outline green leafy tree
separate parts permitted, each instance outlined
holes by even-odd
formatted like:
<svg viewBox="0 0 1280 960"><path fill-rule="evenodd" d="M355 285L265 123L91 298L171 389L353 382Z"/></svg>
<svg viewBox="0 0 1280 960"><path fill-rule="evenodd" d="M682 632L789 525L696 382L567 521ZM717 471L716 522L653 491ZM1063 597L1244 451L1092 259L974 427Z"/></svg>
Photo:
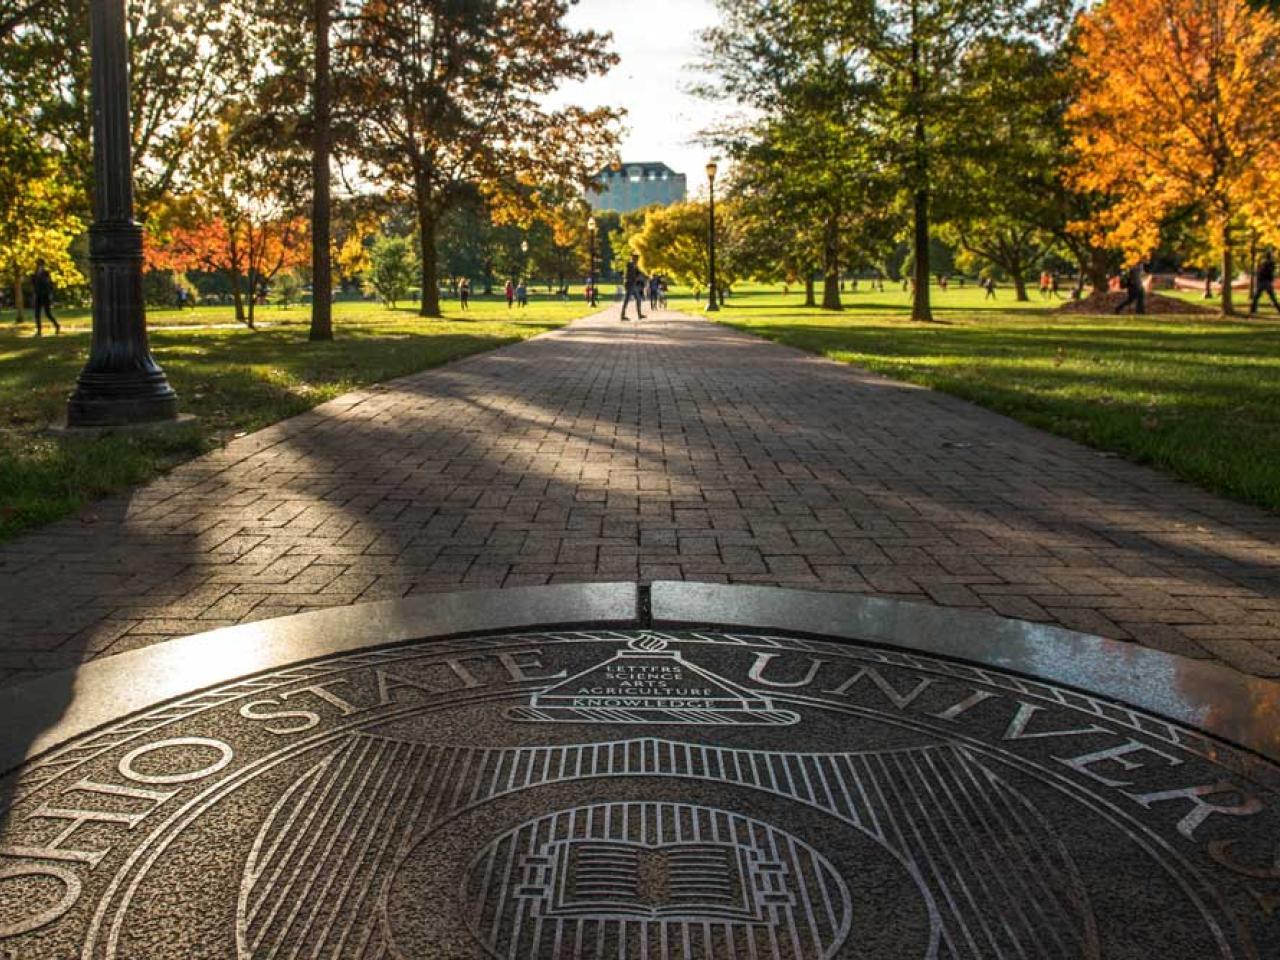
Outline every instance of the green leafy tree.
<svg viewBox="0 0 1280 960"><path fill-rule="evenodd" d="M248 0L207 0L177 3L166 0L130 0L126 8L130 60L132 141L138 209L144 218L152 204L174 189L193 168L190 140L191 132L215 114L221 106L252 84L261 53L258 18ZM69 180L79 187L79 212L86 217L92 175L89 31L89 0L48 0L44 2L0 0L0 28L11 23L9 31L0 29L0 110L21 121L31 136L57 155Z"/></svg>
<svg viewBox="0 0 1280 960"><path fill-rule="evenodd" d="M296 272L291 270L279 273L274 285L278 301L281 307L286 308L297 302L301 295L302 283Z"/></svg>
<svg viewBox="0 0 1280 960"><path fill-rule="evenodd" d="M496 222L528 222L539 204L538 191L561 193L586 186L614 146L613 109L549 108L544 95L563 81L583 79L606 70L617 60L607 49L607 37L592 30L576 30L566 24L567 5L559 0L479 0L465 3L413 0L394 3L365 0L348 20L335 53L335 71L357 125L359 154L369 175L410 192L413 198L421 247L422 316L438 316L436 236L442 216L472 188L481 191Z"/></svg>
<svg viewBox="0 0 1280 960"><path fill-rule="evenodd" d="M975 50L994 38L1032 34L1052 42L1065 27L1072 5L1068 0L883 0L874 4L844 0L718 0L726 19L724 53L717 53L714 62L731 95L764 111L771 118L791 113L821 118L842 128L857 149L852 183L869 185L887 176L895 191L893 205L909 219L915 278L913 318L931 321L929 244L935 215L947 216L949 167L965 150L964 133L987 122L1000 105L989 98L976 100L962 91L964 66ZM805 71L816 71L815 97L795 97L812 82Z"/></svg>
<svg viewBox="0 0 1280 960"><path fill-rule="evenodd" d="M369 282L382 302L394 309L399 301L404 299L411 287L418 272L415 252L409 240L401 237L380 237L373 245L370 251L370 268L367 275Z"/></svg>
<svg viewBox="0 0 1280 960"><path fill-rule="evenodd" d="M998 267L1014 284L1016 300L1028 301L1027 278L1059 240L1052 229L1058 213L1054 188L1065 153L1063 110L1066 97L1058 55L1027 39L987 38L974 46L960 68L956 90L965 100L989 106L986 121L956 132L954 151L946 171L947 219L942 235L974 257Z"/></svg>
<svg viewBox="0 0 1280 960"><path fill-rule="evenodd" d="M630 249L639 254L641 268L648 273L672 277L680 284L705 289L709 286L708 207L706 203L694 201L648 208L641 229L629 239ZM738 279L733 260L724 254L732 248L733 219L732 206L725 204L717 204L717 240L725 239L724 249L717 243L717 282L728 289Z"/></svg>
<svg viewBox="0 0 1280 960"><path fill-rule="evenodd" d="M65 178L56 158L31 143L24 130L7 118L0 116L0 278L9 283L13 292L17 319L23 319L25 280L34 270L37 259L44 259L56 285L61 288L80 286L85 282L71 255L71 245L83 230L82 222L75 213L78 192Z"/></svg>

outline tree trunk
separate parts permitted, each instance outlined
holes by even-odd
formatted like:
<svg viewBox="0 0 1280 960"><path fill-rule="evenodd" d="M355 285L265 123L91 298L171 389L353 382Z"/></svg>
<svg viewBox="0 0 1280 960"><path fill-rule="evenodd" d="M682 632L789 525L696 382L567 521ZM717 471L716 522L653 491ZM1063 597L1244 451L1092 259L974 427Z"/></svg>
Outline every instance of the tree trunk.
<svg viewBox="0 0 1280 960"><path fill-rule="evenodd" d="M251 265L248 271L248 294L247 325L251 330L256 329L255 324L255 309L258 296L258 278L253 267Z"/></svg>
<svg viewBox="0 0 1280 960"><path fill-rule="evenodd" d="M809 307L816 307L815 286L812 269L805 273L805 299L804 306Z"/></svg>
<svg viewBox="0 0 1280 960"><path fill-rule="evenodd" d="M1221 232L1222 252L1222 284L1221 301L1222 313L1227 316L1234 315L1232 282L1234 278L1234 272L1232 252L1231 248L1232 236L1229 219L1224 222Z"/></svg>
<svg viewBox="0 0 1280 960"><path fill-rule="evenodd" d="M229 275L236 321L242 323L246 322L246 317L244 307L241 280L238 270L230 270Z"/></svg>
<svg viewBox="0 0 1280 960"><path fill-rule="evenodd" d="M1104 257L1098 250L1090 250L1087 270L1090 285L1094 294L1104 294L1108 292L1108 285L1107 265Z"/></svg>
<svg viewBox="0 0 1280 960"><path fill-rule="evenodd" d="M420 317L439 318L443 315L440 310L436 254L436 219L433 211L427 203L423 202L423 195L419 193L418 211L421 257L421 284Z"/></svg>
<svg viewBox="0 0 1280 960"><path fill-rule="evenodd" d="M917 189L914 198L914 269L913 274L914 286L912 316L913 320L929 322L933 320L930 301L929 216L928 210L929 194L927 189Z"/></svg>
<svg viewBox="0 0 1280 960"><path fill-rule="evenodd" d="M839 225L835 216L829 218L824 228L823 247L823 288L822 309L837 311L842 310L840 290Z"/></svg>
<svg viewBox="0 0 1280 960"><path fill-rule="evenodd" d="M15 272L13 293L14 291L15 322L21 322L25 319L24 302L23 278L20 270Z"/></svg>
<svg viewBox="0 0 1280 960"><path fill-rule="evenodd" d="M1212 300L1212 287L1213 277L1211 269L1206 269L1206 275L1204 285L1203 299L1208 300Z"/></svg>
<svg viewBox="0 0 1280 960"><path fill-rule="evenodd" d="M315 58L313 84L313 147L312 170L313 192L312 217L312 302L309 341L329 341L333 340L332 319L332 291L330 197L331 110L330 95L330 0L314 0Z"/></svg>
<svg viewBox="0 0 1280 960"><path fill-rule="evenodd" d="M1027 290L1026 280L1022 270L1018 269L1011 272L1015 288L1015 299L1019 302L1026 302L1030 300Z"/></svg>

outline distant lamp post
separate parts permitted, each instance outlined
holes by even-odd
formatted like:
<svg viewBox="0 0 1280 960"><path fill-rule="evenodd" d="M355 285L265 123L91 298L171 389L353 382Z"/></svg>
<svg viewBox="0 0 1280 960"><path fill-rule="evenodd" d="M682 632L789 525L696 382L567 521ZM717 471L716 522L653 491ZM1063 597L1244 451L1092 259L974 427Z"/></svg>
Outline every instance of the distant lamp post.
<svg viewBox="0 0 1280 960"><path fill-rule="evenodd" d="M67 407L68 427L110 426L175 420L178 415L178 397L149 351L142 286L143 248L142 228L134 219L125 0L91 0L90 8L94 167L93 222L88 233L93 317L91 351Z"/></svg>
<svg viewBox="0 0 1280 960"><path fill-rule="evenodd" d="M597 220L593 216L588 219L589 255L589 273L588 280L590 305L594 307L597 303L596 253L596 241L598 226Z"/></svg>
<svg viewBox="0 0 1280 960"><path fill-rule="evenodd" d="M720 309L717 293L716 268L716 234L714 185L718 167L717 162L713 159L707 163L706 168L709 185L709 301L706 309L711 313Z"/></svg>

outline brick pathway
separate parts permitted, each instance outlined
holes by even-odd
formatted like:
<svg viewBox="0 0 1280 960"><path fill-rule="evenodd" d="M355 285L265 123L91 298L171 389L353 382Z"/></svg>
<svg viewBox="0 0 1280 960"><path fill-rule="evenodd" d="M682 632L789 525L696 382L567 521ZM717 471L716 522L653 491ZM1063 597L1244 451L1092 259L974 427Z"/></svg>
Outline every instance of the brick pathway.
<svg viewBox="0 0 1280 960"><path fill-rule="evenodd" d="M1280 517L1210 496L1148 470L1025 427L961 401L813 357L673 313L622 326L608 314L543 337L337 399L177 469L165 478L0 548L0 684L42 670L215 627L325 606L444 590L568 581L685 578L861 592L1040 620L1196 657L1215 657L1253 674L1280 676Z"/></svg>

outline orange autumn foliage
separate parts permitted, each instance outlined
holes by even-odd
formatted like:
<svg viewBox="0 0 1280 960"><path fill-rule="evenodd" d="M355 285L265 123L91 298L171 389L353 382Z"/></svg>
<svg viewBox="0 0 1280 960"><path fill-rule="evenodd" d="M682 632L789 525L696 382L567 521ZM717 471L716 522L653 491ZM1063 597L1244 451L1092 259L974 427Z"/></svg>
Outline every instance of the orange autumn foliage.
<svg viewBox="0 0 1280 960"><path fill-rule="evenodd" d="M1222 255L1229 272L1233 227L1246 224L1279 243L1276 202L1280 201L1280 15L1239 0L1107 0L1081 17L1075 65L1083 85L1070 115L1077 158L1071 177L1080 190L1106 195L1112 201L1086 228L1094 242L1139 256L1156 248L1161 225L1174 212L1193 210L1203 219L1209 244Z"/></svg>
<svg viewBox="0 0 1280 960"><path fill-rule="evenodd" d="M173 227L161 238L148 237L145 249L146 268L183 271L192 270L234 273L246 278L250 273L259 278L270 278L281 270L309 264L308 228L305 220L298 219L259 223L246 220L231 224L220 218L202 224Z"/></svg>

